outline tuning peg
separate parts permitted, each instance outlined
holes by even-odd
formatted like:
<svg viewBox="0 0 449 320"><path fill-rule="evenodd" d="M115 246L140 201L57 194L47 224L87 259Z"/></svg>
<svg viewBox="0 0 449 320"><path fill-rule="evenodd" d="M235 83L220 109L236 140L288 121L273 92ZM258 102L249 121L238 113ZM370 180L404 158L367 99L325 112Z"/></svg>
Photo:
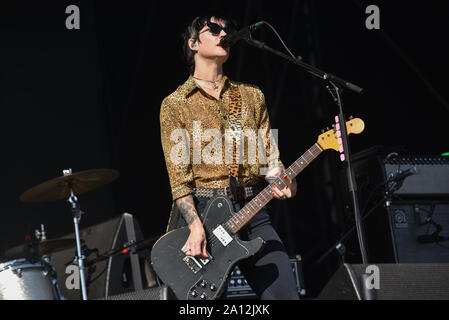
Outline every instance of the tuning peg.
<svg viewBox="0 0 449 320"><path fill-rule="evenodd" d="M352 120L354 118L351 114L351 116L349 116L349 120Z"/></svg>

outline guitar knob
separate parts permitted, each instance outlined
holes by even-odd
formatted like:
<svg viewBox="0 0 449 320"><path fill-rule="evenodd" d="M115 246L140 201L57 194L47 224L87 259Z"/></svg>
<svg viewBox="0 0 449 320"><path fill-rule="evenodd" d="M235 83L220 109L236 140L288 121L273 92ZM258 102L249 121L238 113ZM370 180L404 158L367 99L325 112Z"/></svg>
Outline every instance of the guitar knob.
<svg viewBox="0 0 449 320"><path fill-rule="evenodd" d="M191 292L191 296L194 297L198 296L197 295L197 291L195 290L194 290Z"/></svg>
<svg viewBox="0 0 449 320"><path fill-rule="evenodd" d="M205 288L207 286L207 282L204 280L203 280L200 285L201 285L201 287Z"/></svg>
<svg viewBox="0 0 449 320"><path fill-rule="evenodd" d="M216 291L216 285L215 284L211 284L210 286L210 290L212 291Z"/></svg>
<svg viewBox="0 0 449 320"><path fill-rule="evenodd" d="M207 295L203 292L200 297L200 299L204 300L207 299Z"/></svg>

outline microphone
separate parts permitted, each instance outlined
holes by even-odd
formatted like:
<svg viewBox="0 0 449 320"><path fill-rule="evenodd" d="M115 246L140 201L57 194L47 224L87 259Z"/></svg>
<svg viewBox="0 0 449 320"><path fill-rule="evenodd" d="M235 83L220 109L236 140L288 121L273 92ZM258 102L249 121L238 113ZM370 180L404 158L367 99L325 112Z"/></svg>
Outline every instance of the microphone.
<svg viewBox="0 0 449 320"><path fill-rule="evenodd" d="M417 242L422 243L420 244L428 243L432 243L436 242L445 241L449 240L449 237L445 236L441 236L435 233L431 234L429 234L421 235L417 237Z"/></svg>
<svg viewBox="0 0 449 320"><path fill-rule="evenodd" d="M395 181L402 180L409 176L416 174L419 174L419 169L415 166L412 167L404 171L400 170L396 171L396 173L391 173L390 176L389 181Z"/></svg>
<svg viewBox="0 0 449 320"><path fill-rule="evenodd" d="M253 32L261 26L265 22L261 21L246 27L234 33L227 35L220 40L220 45L225 48L226 47L230 47L236 43L239 40L248 38L252 32Z"/></svg>

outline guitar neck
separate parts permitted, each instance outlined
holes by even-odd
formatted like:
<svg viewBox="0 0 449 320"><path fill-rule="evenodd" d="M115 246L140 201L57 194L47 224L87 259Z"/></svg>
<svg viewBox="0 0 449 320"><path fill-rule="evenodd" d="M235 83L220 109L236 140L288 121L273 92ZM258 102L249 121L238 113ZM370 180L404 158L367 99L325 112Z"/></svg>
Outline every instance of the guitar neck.
<svg viewBox="0 0 449 320"><path fill-rule="evenodd" d="M280 190L287 186L287 185L283 177L279 177L269 185L229 219L225 224L228 230L234 234L238 232L242 228L253 218L255 214L273 199L272 191L274 185ZM285 174L289 176L292 180L295 177L313 161L323 150L317 142L311 147L289 167L285 170Z"/></svg>

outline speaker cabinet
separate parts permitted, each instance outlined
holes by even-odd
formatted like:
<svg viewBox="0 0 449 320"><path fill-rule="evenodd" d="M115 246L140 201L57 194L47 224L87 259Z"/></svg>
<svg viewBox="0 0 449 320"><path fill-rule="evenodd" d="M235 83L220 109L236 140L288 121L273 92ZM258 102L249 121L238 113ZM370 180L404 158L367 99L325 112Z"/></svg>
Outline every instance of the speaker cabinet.
<svg viewBox="0 0 449 320"><path fill-rule="evenodd" d="M399 263L424 263L449 262L449 241L442 239L448 239L449 231L449 204L438 202L432 203L415 201L411 203L394 203L388 207L389 218L392 235L395 261ZM440 229L439 235L442 241L435 241L426 243L422 238L430 235Z"/></svg>
<svg viewBox="0 0 449 320"><path fill-rule="evenodd" d="M177 300L177 299L173 292L167 286L163 285L164 286L159 286L142 290L115 295L108 296L107 298L100 300Z"/></svg>
<svg viewBox="0 0 449 320"><path fill-rule="evenodd" d="M356 264L352 265L346 264L342 265L331 278L318 297L319 300L364 300L366 296L365 292L372 290L374 291L370 296L378 300L449 300L449 264L442 263L434 264L418 263L420 264L379 264L375 265L378 269L378 289L366 286L366 281L372 284L371 279L361 280L363 275L374 276L372 271L367 272L368 265L364 265Z"/></svg>
<svg viewBox="0 0 449 320"><path fill-rule="evenodd" d="M119 249L125 244L133 241L137 242L144 239L138 223L131 214L125 213L120 216L99 224L79 230L82 244L87 247L85 265L85 274L88 299L100 299L129 292L139 291L156 285L156 277L149 263L149 250L134 252L130 249L128 254L118 254L107 259L95 263L96 253L103 254L113 249ZM51 258L52 264L56 271L58 286L64 298L68 300L81 300L81 291L80 286L75 287L70 281L71 272L67 272L69 266L79 266L73 259L77 256L76 247L53 253ZM75 238L75 234L70 234L61 238Z"/></svg>

